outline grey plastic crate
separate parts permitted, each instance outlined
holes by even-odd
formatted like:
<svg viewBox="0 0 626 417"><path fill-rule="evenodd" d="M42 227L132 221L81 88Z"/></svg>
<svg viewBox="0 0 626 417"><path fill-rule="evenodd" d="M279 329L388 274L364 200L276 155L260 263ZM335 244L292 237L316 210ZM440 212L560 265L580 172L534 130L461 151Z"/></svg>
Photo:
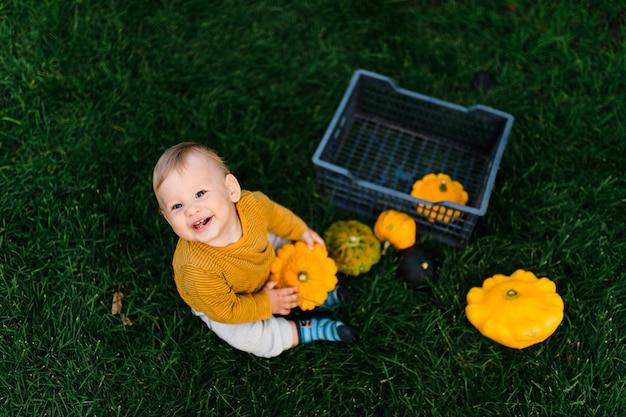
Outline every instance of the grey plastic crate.
<svg viewBox="0 0 626 417"><path fill-rule="evenodd" d="M499 166L514 119L512 115L481 105L464 107L400 88L390 78L364 70L357 70L354 75L313 157L316 168L316 183L321 194L329 199L331 204L374 219L385 209L395 209L412 215L417 222L418 234L429 236L458 248L466 245L479 217L485 215ZM461 182L470 196L466 206L442 201L436 205L453 208L461 213L454 222L430 221L427 213L419 214L416 207L429 202L409 196L413 183L427 174L441 172L450 175L452 179Z"/></svg>

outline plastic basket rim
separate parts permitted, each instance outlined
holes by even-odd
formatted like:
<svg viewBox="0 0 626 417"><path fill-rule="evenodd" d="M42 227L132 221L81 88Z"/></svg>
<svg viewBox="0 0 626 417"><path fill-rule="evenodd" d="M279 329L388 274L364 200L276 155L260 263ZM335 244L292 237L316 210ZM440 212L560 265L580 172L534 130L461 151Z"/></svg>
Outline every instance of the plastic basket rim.
<svg viewBox="0 0 626 417"><path fill-rule="evenodd" d="M355 185L373 190L380 193L384 193L398 199L403 200L415 205L423 204L424 205L436 205L454 209L469 214L483 216L486 211L481 208L477 208L448 201L432 201L420 199L405 193L364 180L355 179L346 169L338 168L331 164L325 163L330 170L350 178ZM340 171L346 171L345 174Z"/></svg>

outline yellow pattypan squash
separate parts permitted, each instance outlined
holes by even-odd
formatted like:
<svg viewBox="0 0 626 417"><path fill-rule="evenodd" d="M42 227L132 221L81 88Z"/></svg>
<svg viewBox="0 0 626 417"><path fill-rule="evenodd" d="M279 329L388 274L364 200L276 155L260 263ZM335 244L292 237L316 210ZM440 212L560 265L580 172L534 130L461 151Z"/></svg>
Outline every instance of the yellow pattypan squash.
<svg viewBox="0 0 626 417"><path fill-rule="evenodd" d="M415 244L416 238L416 224L414 219L406 213L390 209L380 213L374 226L374 233L379 240L384 243L382 253L384 253L390 245L399 250L407 249Z"/></svg>
<svg viewBox="0 0 626 417"><path fill-rule="evenodd" d="M465 311L468 319L483 335L503 345L513 348L521 349L543 341L553 334L563 319L564 302L556 291L556 284L548 278L537 278L532 272L517 270L511 276L507 276L498 274L486 279L481 287L474 287L467 294L467 306Z"/></svg>
<svg viewBox="0 0 626 417"><path fill-rule="evenodd" d="M303 242L299 241L294 244L286 244L277 250L276 255L270 266L270 280L277 281L277 288L298 287L302 310L311 310L320 305L327 299L328 293L334 289L338 281L336 276L337 270L335 262L328 256L328 252L320 244L315 244L312 250Z"/></svg>
<svg viewBox="0 0 626 417"><path fill-rule="evenodd" d="M411 192L411 196L432 202L441 202L445 201L465 205L468 201L469 197L463 186L460 182L452 180L449 175L442 173L435 174L430 173L414 183ZM436 220L447 222L453 222L455 218L461 215L460 211L447 208L443 206L419 204L417 210L418 213L427 215L431 224Z"/></svg>
<svg viewBox="0 0 626 417"><path fill-rule="evenodd" d="M379 262L381 255L381 244L369 226L356 220L340 221L333 222L324 233L324 240L328 249L329 256L335 261L339 272L349 275L356 276L362 273L368 272L372 266Z"/></svg>

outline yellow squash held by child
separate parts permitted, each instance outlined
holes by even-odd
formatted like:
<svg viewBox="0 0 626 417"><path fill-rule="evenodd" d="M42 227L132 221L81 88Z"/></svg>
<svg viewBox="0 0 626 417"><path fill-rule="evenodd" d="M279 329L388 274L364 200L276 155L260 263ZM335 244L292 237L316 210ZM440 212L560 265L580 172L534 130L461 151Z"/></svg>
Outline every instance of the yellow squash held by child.
<svg viewBox="0 0 626 417"><path fill-rule="evenodd" d="M302 310L311 310L323 304L327 297L329 292L333 290L337 284L337 267L334 261L328 257L328 251L317 243L312 250L303 242L299 241L294 244L286 244L277 250L276 255L270 266L270 280L277 281L277 288L298 287Z"/></svg>
<svg viewBox="0 0 626 417"><path fill-rule="evenodd" d="M467 294L467 306L465 310L468 320L485 336L505 346L520 349L542 342L555 332L563 318L564 302L556 291L556 284L548 278L538 278L531 272L523 270L517 270L510 276L498 274L486 279L481 287L474 287Z"/></svg>
<svg viewBox="0 0 626 417"><path fill-rule="evenodd" d="M469 198L468 194L464 189L461 183L452 179L449 175L442 173L435 174L430 173L414 183L410 194L414 197L431 202L443 202L445 201L463 205L467 203ZM428 221L434 224L435 220L447 222L454 222L455 218L461 217L461 212L444 206L419 204L417 209L417 213L424 214L429 217Z"/></svg>

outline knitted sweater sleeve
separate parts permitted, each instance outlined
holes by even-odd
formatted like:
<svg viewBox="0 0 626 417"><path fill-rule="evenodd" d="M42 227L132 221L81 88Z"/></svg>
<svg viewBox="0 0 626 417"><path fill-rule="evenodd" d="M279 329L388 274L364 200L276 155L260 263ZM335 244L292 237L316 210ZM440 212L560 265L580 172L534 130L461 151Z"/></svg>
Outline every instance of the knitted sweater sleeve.
<svg viewBox="0 0 626 417"><path fill-rule="evenodd" d="M202 312L215 321L230 324L249 322L263 320L271 317L271 308L269 298L264 291L253 293L235 293L225 279L217 273L212 273L190 266L183 266L181 272L185 275L184 288L179 288L179 292L192 308L197 311Z"/></svg>
<svg viewBox="0 0 626 417"><path fill-rule="evenodd" d="M307 224L299 217L287 208L271 200L264 194L260 192L254 192L255 197L265 206L268 211L268 231L284 239L297 241L300 240L303 234L308 228Z"/></svg>

